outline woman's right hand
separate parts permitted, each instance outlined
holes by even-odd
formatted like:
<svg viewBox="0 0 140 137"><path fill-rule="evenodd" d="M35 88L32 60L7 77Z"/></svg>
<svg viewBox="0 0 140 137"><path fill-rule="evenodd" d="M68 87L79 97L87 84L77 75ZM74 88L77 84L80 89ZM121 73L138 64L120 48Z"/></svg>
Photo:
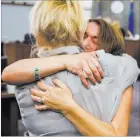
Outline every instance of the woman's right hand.
<svg viewBox="0 0 140 137"><path fill-rule="evenodd" d="M9 84L18 85L28 83L35 81L33 74L33 72L34 68L39 67L40 69L40 78L47 77L45 76L51 75L55 73L66 69L71 72L77 74L80 78L82 82L87 88L89 87L88 83L86 79L87 78L93 83L98 82L100 81L102 76L103 76L103 72L101 67L97 60L96 53L94 52L87 52L89 53L84 53L73 55L65 55L49 57L45 58L41 58L25 59L18 61L10 65L5 68L2 74L2 80ZM45 63L50 65L45 65L44 62L47 62Z"/></svg>
<svg viewBox="0 0 140 137"><path fill-rule="evenodd" d="M93 84L96 84L96 82L101 82L101 80L103 76L103 71L97 59L96 52L90 52L86 53L82 53L74 55L67 55L65 59L65 65L67 70L73 73L78 75L80 78L85 87L89 88L89 85L87 81L87 77Z"/></svg>

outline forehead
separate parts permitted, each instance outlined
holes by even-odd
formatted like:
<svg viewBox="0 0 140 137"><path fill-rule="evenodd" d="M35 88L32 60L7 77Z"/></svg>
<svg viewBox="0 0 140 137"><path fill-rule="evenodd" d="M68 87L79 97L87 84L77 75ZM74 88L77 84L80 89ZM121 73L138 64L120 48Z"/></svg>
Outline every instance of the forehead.
<svg viewBox="0 0 140 137"><path fill-rule="evenodd" d="M87 34L91 36L95 36L99 35L100 28L99 25L94 22L89 22L91 23L88 23L86 31Z"/></svg>

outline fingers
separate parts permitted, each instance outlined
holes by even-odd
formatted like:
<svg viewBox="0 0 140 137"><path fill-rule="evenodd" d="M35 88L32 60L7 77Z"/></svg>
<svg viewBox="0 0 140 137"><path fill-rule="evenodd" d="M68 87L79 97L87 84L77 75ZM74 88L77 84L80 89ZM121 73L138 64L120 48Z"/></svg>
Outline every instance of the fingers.
<svg viewBox="0 0 140 137"><path fill-rule="evenodd" d="M92 60L95 66L99 72L102 78L103 77L103 73L104 75L103 70L97 59L98 59L97 54L96 56L96 52L91 52L89 53L92 57Z"/></svg>
<svg viewBox="0 0 140 137"><path fill-rule="evenodd" d="M103 76L103 71L97 59L99 58L96 56L96 52L93 52L89 53L85 53L84 56L86 55L86 60L83 60L82 65L81 63L82 69L86 74L86 75L90 81L91 83L96 84L96 80L97 82L101 82L101 80ZM87 86L87 82L82 73L81 71L79 75L82 81L83 84ZM77 71L79 71L78 69Z"/></svg>
<svg viewBox="0 0 140 137"><path fill-rule="evenodd" d="M48 90L47 89L46 84L42 82L38 81L37 84L38 88L44 91Z"/></svg>
<svg viewBox="0 0 140 137"><path fill-rule="evenodd" d="M32 100L36 101L37 102L42 103L41 97L36 97L38 96L31 95Z"/></svg>
<svg viewBox="0 0 140 137"><path fill-rule="evenodd" d="M83 70L86 74L88 78L91 82L91 83L95 84L96 82L96 81L90 68L86 62L83 62Z"/></svg>
<svg viewBox="0 0 140 137"><path fill-rule="evenodd" d="M89 88L89 85L86 79L82 70L79 70L77 73L81 80L81 81L86 88Z"/></svg>
<svg viewBox="0 0 140 137"><path fill-rule="evenodd" d="M35 107L36 109L42 111L40 110L45 110L49 109L49 107L45 105L35 105Z"/></svg>
<svg viewBox="0 0 140 137"><path fill-rule="evenodd" d="M32 95L39 97L41 97L45 96L45 92L43 92L43 91L31 88L30 90Z"/></svg>
<svg viewBox="0 0 140 137"><path fill-rule="evenodd" d="M92 61L97 69L101 77L103 77L103 70L101 66L96 58L92 58Z"/></svg>
<svg viewBox="0 0 140 137"><path fill-rule="evenodd" d="M90 54L93 58L97 58L97 56L95 50L94 52L89 52L89 56Z"/></svg>
<svg viewBox="0 0 140 137"><path fill-rule="evenodd" d="M39 81L38 83L37 81L37 84L38 88L44 91L53 89L53 87L49 86L48 85L44 83Z"/></svg>
<svg viewBox="0 0 140 137"><path fill-rule="evenodd" d="M102 70L99 63L98 62L95 58L92 58L91 61L88 61L89 66L92 71L92 72L94 75L97 81L100 82L102 78L103 75ZM100 71L99 72L99 70L100 70Z"/></svg>
<svg viewBox="0 0 140 137"><path fill-rule="evenodd" d="M68 87L58 79L53 79L52 81L56 87L57 87L64 89Z"/></svg>

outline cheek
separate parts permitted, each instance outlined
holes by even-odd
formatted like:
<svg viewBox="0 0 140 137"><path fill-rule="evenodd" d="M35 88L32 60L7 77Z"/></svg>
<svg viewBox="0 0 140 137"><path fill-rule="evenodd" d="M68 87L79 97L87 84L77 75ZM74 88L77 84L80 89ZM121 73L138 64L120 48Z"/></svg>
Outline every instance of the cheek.
<svg viewBox="0 0 140 137"><path fill-rule="evenodd" d="M87 38L88 39L83 40L82 46L85 52L89 52L96 51L97 50L97 46L95 42L94 44L93 41Z"/></svg>
<svg viewBox="0 0 140 137"><path fill-rule="evenodd" d="M87 45L84 49L85 52L89 52L96 51L97 50L97 46L92 43L92 44Z"/></svg>
<svg viewBox="0 0 140 137"><path fill-rule="evenodd" d="M82 44L83 50L87 45L88 44L86 39L82 40Z"/></svg>
<svg viewBox="0 0 140 137"><path fill-rule="evenodd" d="M84 46L88 46L92 44L92 41L88 38L87 38L83 40L83 44Z"/></svg>
<svg viewBox="0 0 140 137"><path fill-rule="evenodd" d="M97 49L97 45L95 45L94 47L93 45L92 51L96 51Z"/></svg>

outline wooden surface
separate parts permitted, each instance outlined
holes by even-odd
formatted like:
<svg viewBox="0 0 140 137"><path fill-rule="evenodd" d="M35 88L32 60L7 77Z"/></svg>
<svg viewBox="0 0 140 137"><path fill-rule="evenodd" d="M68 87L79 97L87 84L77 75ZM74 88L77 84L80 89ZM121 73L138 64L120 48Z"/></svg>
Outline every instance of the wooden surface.
<svg viewBox="0 0 140 137"><path fill-rule="evenodd" d="M1 56L1 74L2 72L7 65L7 59L8 61L7 56Z"/></svg>
<svg viewBox="0 0 140 137"><path fill-rule="evenodd" d="M29 58L31 50L31 46L27 44L21 43L18 44L14 43L10 42L12 43L8 43L4 45L4 56L5 54L8 58L8 65L9 65L19 60Z"/></svg>
<svg viewBox="0 0 140 137"><path fill-rule="evenodd" d="M1 99L8 98L15 98L15 94L13 93L9 93L6 91L2 91L1 95Z"/></svg>
<svg viewBox="0 0 140 137"><path fill-rule="evenodd" d="M15 89L16 87L15 86L6 84L6 89L2 90L1 93L1 98L13 98L14 97L15 99Z"/></svg>

